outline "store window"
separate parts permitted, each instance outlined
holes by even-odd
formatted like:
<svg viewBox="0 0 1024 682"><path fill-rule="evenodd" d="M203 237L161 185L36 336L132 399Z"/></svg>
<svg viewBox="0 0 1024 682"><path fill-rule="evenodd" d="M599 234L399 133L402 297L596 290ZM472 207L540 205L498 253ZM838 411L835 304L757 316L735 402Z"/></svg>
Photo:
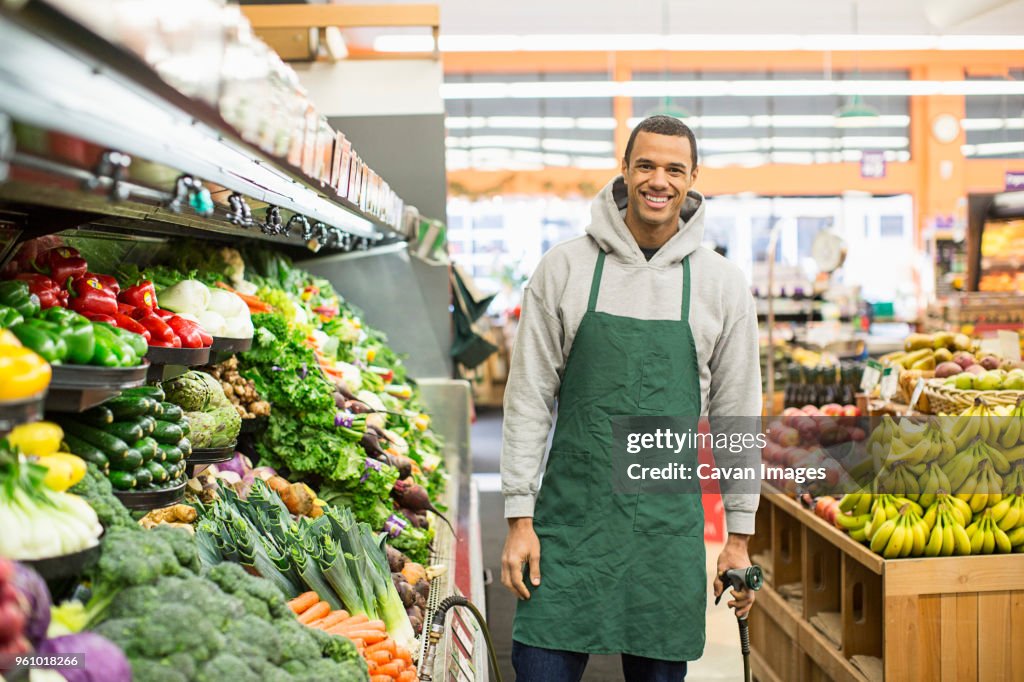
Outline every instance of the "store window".
<svg viewBox="0 0 1024 682"><path fill-rule="evenodd" d="M902 216L882 215L880 219L879 235L883 238L903 238L904 234L904 220Z"/></svg>

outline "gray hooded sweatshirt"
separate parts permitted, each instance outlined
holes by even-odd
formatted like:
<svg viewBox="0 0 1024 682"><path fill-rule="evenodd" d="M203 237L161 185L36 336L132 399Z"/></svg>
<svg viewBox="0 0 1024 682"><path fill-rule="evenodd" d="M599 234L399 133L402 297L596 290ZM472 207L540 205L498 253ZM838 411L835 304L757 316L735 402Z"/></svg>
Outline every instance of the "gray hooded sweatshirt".
<svg viewBox="0 0 1024 682"><path fill-rule="evenodd" d="M740 417L760 416L762 404L756 307L743 272L727 259L702 246L705 201L701 194L690 190L681 211L679 230L648 262L624 222L627 193L621 175L604 187L592 203L592 220L583 236L559 244L545 254L525 289L505 395L501 475L506 517L532 517L537 490L562 375L577 330L587 308L590 288L599 248L607 253L597 306L598 311L631 318L679 320L682 291L681 261L690 255L692 292L689 323L695 340L700 378L702 415ZM737 493L723 495L727 532L753 534L758 495ZM754 449L729 466L759 467L759 453Z"/></svg>

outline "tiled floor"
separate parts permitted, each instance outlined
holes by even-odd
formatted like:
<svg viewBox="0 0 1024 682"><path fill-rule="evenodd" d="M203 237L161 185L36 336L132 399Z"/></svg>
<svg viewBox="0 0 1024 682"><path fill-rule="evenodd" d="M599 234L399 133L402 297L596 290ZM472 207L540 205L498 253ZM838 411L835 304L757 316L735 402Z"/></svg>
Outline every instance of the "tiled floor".
<svg viewBox="0 0 1024 682"><path fill-rule="evenodd" d="M502 675L507 682L515 680L510 661L512 619L516 600L500 583L500 555L505 535L505 527L498 474L500 454L501 412L481 412L473 427L472 444L474 455L474 473L481 491L480 500L481 529L484 566L494 575L494 581L487 589L487 608L489 625L503 670ZM704 657L690 666L687 682L706 682L741 679L742 671L738 632L735 617L724 605L713 607L713 596L708 596L707 641ZM618 682L623 679L618 657L608 656L593 656L583 679L588 682ZM709 576L721 546L709 543L707 548Z"/></svg>

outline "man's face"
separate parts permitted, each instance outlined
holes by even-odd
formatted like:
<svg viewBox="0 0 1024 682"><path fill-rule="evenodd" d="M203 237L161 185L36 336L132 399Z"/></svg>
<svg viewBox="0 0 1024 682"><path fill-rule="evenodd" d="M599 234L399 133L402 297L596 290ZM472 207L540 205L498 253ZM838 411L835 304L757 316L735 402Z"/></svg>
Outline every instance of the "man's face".
<svg viewBox="0 0 1024 682"><path fill-rule="evenodd" d="M697 179L697 168L693 167L690 143L687 137L663 135L641 131L636 136L628 164L623 159L622 172L628 192L627 217L632 218L632 224L654 229L667 225L675 225L687 193Z"/></svg>

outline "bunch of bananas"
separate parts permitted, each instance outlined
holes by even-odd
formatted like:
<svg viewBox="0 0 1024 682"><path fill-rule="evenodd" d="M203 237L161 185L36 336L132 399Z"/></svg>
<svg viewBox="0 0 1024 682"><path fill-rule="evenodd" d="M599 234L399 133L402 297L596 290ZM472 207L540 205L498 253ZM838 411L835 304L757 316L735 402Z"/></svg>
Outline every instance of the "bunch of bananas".
<svg viewBox="0 0 1024 682"><path fill-rule="evenodd" d="M976 467L965 480L962 485L957 487L957 498L967 502L975 514L979 513L989 507L999 503L1002 498L1002 479L995 471L990 460L981 459Z"/></svg>
<svg viewBox="0 0 1024 682"><path fill-rule="evenodd" d="M963 450L971 441L978 438L990 444L1009 448L1019 445L1020 425L1016 425L1018 437L1008 445L1002 444L1002 438L1009 430L1011 421L1021 421L1009 415L1003 415L998 411L990 407L981 397L974 399L974 404L955 418L945 418L950 437L953 439L957 450Z"/></svg>
<svg viewBox="0 0 1024 682"><path fill-rule="evenodd" d="M970 550L972 554L1010 553L1014 548L1006 532L999 527L994 519L991 508L987 510L965 530L970 540Z"/></svg>
<svg viewBox="0 0 1024 682"><path fill-rule="evenodd" d="M980 493L997 492L1003 490L1003 483L999 474L1011 472L1011 466L1002 453L979 438L974 441L965 449L942 466L950 485L949 490L961 494L970 494L975 492L979 479L998 484L996 489L991 485L982 486Z"/></svg>
<svg viewBox="0 0 1024 682"><path fill-rule="evenodd" d="M917 506L909 501L899 509L896 518L888 518L878 526L873 525L870 540L870 549L888 559L911 556L921 556L925 551L930 530L921 515L913 508Z"/></svg>
<svg viewBox="0 0 1024 682"><path fill-rule="evenodd" d="M951 481L937 460L924 465L924 470L920 475L918 481L920 489L920 497L916 500L922 507L926 509L932 506L940 494L954 490Z"/></svg>
<svg viewBox="0 0 1024 682"><path fill-rule="evenodd" d="M1006 450L1007 459L1011 461L1024 458L1024 397L1018 399L1015 406L1004 419L1002 425L1003 427L998 439L998 446Z"/></svg>
<svg viewBox="0 0 1024 682"><path fill-rule="evenodd" d="M889 463L897 462L914 465L935 460L951 459L957 450L953 439L944 433L935 419L929 419L922 423L916 423L909 419L902 419L890 443L887 459Z"/></svg>
<svg viewBox="0 0 1024 682"><path fill-rule="evenodd" d="M965 529L962 511L951 501L957 498L948 498L938 501L926 512L925 523L928 524L929 515L933 521L924 552L926 557L949 556L956 554L965 555L971 552L970 538Z"/></svg>

